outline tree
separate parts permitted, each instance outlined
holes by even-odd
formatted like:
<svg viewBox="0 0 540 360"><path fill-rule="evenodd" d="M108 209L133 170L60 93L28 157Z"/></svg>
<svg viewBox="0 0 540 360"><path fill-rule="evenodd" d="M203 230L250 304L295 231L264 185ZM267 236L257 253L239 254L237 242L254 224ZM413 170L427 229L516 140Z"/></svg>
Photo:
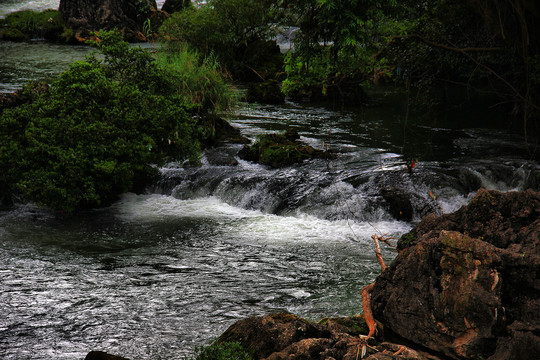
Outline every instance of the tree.
<svg viewBox="0 0 540 360"><path fill-rule="evenodd" d="M401 31L404 23L386 15L398 6L393 0L381 1L359 0L348 1L341 0L285 0L285 5L291 12L292 23L299 27L299 33L295 40L295 51L289 54L286 63L287 79L283 82L285 94L304 96L307 91L312 97L335 97L355 102L360 101L363 96L362 86L368 83L373 77L376 69L382 70L385 66L385 59L375 57L387 37Z"/></svg>
<svg viewBox="0 0 540 360"><path fill-rule="evenodd" d="M229 71L235 79L246 80L259 80L280 71L283 58L280 53L279 48L273 39L274 31L271 25L277 21L278 13L275 1L267 0L209 0L206 5L197 8L191 7L179 12L172 14L170 18L164 22L159 31L162 38L170 43L186 43L205 56L213 54L225 69Z"/></svg>
<svg viewBox="0 0 540 360"><path fill-rule="evenodd" d="M424 95L423 99L445 101L444 97L448 97L448 89L459 86L467 90L462 92L474 96L480 94L492 96L491 105L502 105L511 113L520 116L526 135L532 118L537 126L540 115L540 38L540 10L536 2L528 0L462 0L458 1L440 0L425 1L425 8L418 12L413 25L409 28L407 33L393 38L383 54L399 67L402 76L395 78L404 80L419 89L419 93Z"/></svg>

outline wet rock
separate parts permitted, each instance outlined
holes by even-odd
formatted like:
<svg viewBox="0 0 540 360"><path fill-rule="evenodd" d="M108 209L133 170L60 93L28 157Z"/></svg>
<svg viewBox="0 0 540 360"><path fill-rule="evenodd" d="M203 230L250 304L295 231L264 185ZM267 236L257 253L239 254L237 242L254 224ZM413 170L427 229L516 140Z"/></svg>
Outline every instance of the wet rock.
<svg viewBox="0 0 540 360"><path fill-rule="evenodd" d="M261 317L254 317L241 320L234 324L218 339L218 343L237 342L244 348L252 352L254 359L279 360L291 359L314 360L329 360L333 359L356 360L359 352L358 334L367 334L368 330L363 317L359 316L343 318L330 318L324 319L317 323L310 322L291 314L271 314ZM366 346L366 356L371 359L415 359L419 360L438 359L406 347L386 342L380 343L378 338L370 340L369 347Z"/></svg>
<svg viewBox="0 0 540 360"><path fill-rule="evenodd" d="M85 356L85 360L129 360L126 358L109 354L105 352L99 351L92 351Z"/></svg>
<svg viewBox="0 0 540 360"><path fill-rule="evenodd" d="M78 35L74 36L82 41L89 37L91 31L119 29L123 32L124 36L127 41L145 41L146 39L142 33L144 23L147 19L152 18L157 11L157 5L155 0L140 0L136 1L126 0L60 0L59 9L67 25Z"/></svg>
<svg viewBox="0 0 540 360"><path fill-rule="evenodd" d="M250 146L245 145L238 155L243 160L256 162L276 168L286 167L303 161L308 159L323 158L330 158L332 155L328 152L323 151L312 147L297 140L299 136L297 132L293 130L289 130L281 134L267 134L260 136L254 144Z"/></svg>
<svg viewBox="0 0 540 360"><path fill-rule="evenodd" d="M470 203L453 214L444 215L440 217L428 216L400 240L400 252L390 267L379 276L372 294L372 306L376 318L385 324L385 329L413 342L456 359L474 359L481 357L492 359L518 359L523 354L537 353L540 349L540 281L540 193L531 191L503 193L481 189Z"/></svg>
<svg viewBox="0 0 540 360"><path fill-rule="evenodd" d="M207 115L198 119L198 123L205 133L205 138L201 140L204 147L211 147L223 143L233 143L246 144L250 142L249 140L242 135L238 129L233 126L226 120L218 116L212 115Z"/></svg>
<svg viewBox="0 0 540 360"><path fill-rule="evenodd" d="M413 206L411 202L410 196L408 194L397 189L385 188L381 189L381 194L388 206L388 210L393 217L398 220L411 221L413 220L414 212Z"/></svg>
<svg viewBox="0 0 540 360"><path fill-rule="evenodd" d="M34 82L25 89L19 90L13 93L0 93L0 116L4 109L17 107L27 103L31 102L34 97L43 94L47 93L49 90L49 85L44 82Z"/></svg>
<svg viewBox="0 0 540 360"><path fill-rule="evenodd" d="M234 166L238 165L238 162L233 154L227 153L224 148L209 148L205 149L204 153L209 164L216 166Z"/></svg>

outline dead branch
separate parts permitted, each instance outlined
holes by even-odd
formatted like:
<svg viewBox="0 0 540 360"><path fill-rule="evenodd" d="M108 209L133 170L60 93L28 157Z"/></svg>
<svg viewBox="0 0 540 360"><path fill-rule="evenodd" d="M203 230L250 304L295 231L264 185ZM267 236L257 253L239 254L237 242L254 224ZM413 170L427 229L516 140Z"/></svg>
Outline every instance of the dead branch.
<svg viewBox="0 0 540 360"><path fill-rule="evenodd" d="M371 283L362 289L361 293L362 297L362 306L365 320L368 326L369 330L367 337L367 339L371 338L375 334L377 327L376 322L375 322L371 308L371 298L370 300L371 293L376 283Z"/></svg>

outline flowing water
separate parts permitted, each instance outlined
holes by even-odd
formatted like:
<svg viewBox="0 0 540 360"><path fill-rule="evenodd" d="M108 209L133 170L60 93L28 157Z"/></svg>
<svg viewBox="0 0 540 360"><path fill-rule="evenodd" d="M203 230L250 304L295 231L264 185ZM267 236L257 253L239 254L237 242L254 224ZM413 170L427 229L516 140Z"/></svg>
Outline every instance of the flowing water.
<svg viewBox="0 0 540 360"><path fill-rule="evenodd" d="M362 110L337 111L288 103L282 106L244 105L228 120L251 139L264 132L295 128L303 141L336 154L331 160L317 160L282 169L273 169L240 160L235 156L242 145L229 144L207 151L199 168L185 168L175 162L161 168L161 181L145 195L126 194L112 207L68 216L26 205L0 211L0 359L82 359L90 350L101 350L136 359L180 359L192 355L196 346L207 344L239 318L284 310L315 320L326 316L358 314L361 308L360 289L376 278L380 270L373 254L371 234L401 235L425 214L452 212L467 202L480 186L505 191L539 187L540 167L526 152L521 137L505 130L468 128L454 121L449 124L406 118L402 96L388 91L375 95L379 102ZM88 48L51 45L40 41L27 43L0 43L3 58L0 67L0 91L13 91L26 79L47 78L64 70L72 59L83 58ZM410 205L411 221L396 220L396 197ZM0 14L5 14L15 2L0 2ZM412 159L419 159L414 172L408 172L406 164ZM385 256L389 262L394 255L385 248ZM232 159L238 160L236 166L225 165ZM23 7L38 2L19 2Z"/></svg>

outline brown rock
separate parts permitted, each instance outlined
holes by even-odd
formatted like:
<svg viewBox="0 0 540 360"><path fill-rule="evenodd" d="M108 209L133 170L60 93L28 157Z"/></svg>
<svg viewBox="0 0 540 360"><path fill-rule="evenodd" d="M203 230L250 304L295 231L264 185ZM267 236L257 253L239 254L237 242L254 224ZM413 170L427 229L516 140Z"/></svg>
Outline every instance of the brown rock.
<svg viewBox="0 0 540 360"><path fill-rule="evenodd" d="M291 314L272 314L261 317L254 317L238 321L234 324L219 338L217 342L238 342L245 348L253 353L255 359L276 360L294 359L299 360L356 360L361 349L358 340L358 334L367 334L368 330L363 317L359 316L343 318L326 318L316 324ZM375 356L370 359L377 359L439 360L437 357L431 357L409 348L404 348L400 345L388 343L379 344L378 338L369 340L369 347L366 347L366 356ZM399 354L393 357L397 350L401 350Z"/></svg>
<svg viewBox="0 0 540 360"><path fill-rule="evenodd" d="M400 241L400 253L389 268L377 280L372 295L373 312L376 318L385 324L385 328L415 343L457 359L468 359L493 356L493 360L511 358L512 353L525 353L534 349L540 352L540 280L540 194L532 191L508 193L480 190L470 204L455 213L439 217L429 216Z"/></svg>

